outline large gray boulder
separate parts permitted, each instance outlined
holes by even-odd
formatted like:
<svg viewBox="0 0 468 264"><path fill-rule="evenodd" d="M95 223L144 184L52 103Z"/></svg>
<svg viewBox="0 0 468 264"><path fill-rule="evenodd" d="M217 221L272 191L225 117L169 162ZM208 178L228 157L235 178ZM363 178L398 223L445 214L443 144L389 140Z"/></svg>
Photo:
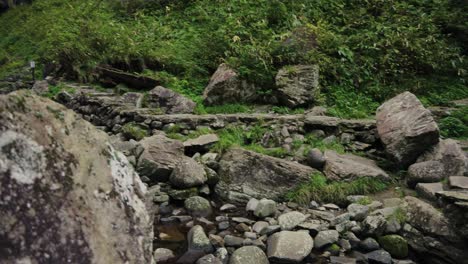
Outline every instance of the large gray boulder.
<svg viewBox="0 0 468 264"><path fill-rule="evenodd" d="M401 166L406 167L415 162L421 154L432 146L438 143L439 139L439 129L429 110L425 109L416 96L409 92L404 92L381 105L377 110L376 116L377 124L377 130L380 137L385 146L387 153Z"/></svg>
<svg viewBox="0 0 468 264"><path fill-rule="evenodd" d="M167 181L172 172L181 159L184 155L184 147L182 142L168 138L163 135L153 135L155 136L147 137L140 141L140 144L144 150L139 159L137 167L137 170L141 176L146 176L155 181Z"/></svg>
<svg viewBox="0 0 468 264"><path fill-rule="evenodd" d="M44 98L38 97L26 90L0 97L0 236L1 244L0 263L152 263L153 222L144 203L146 188L123 154L114 150L106 133L98 130L71 111L56 103Z"/></svg>
<svg viewBox="0 0 468 264"><path fill-rule="evenodd" d="M183 144L185 149L185 153L189 155L193 155L198 152L204 153L209 151L210 148L219 141L219 137L215 134L205 134L207 135L202 135L194 139L190 139L184 142Z"/></svg>
<svg viewBox="0 0 468 264"><path fill-rule="evenodd" d="M229 103L246 103L253 102L259 97L255 86L240 78L237 72L235 71L226 64L221 64L211 78L209 84L205 89L203 94L204 100L204 104L209 105L219 105Z"/></svg>
<svg viewBox="0 0 468 264"><path fill-rule="evenodd" d="M193 113L196 106L196 103L189 99L169 89L165 88L161 86L157 86L149 92L145 98L146 107L153 108L158 108L163 112L167 114L189 114Z"/></svg>
<svg viewBox="0 0 468 264"><path fill-rule="evenodd" d="M224 199L234 203L246 203L252 198L264 198L276 200L299 184L308 181L312 173L317 172L315 169L296 163L260 154L239 148L234 148L227 151L221 158L220 163L219 175L221 180L216 187L216 192Z"/></svg>
<svg viewBox="0 0 468 264"><path fill-rule="evenodd" d="M183 156L180 160L176 165L172 172L169 179L172 186L178 188L182 189L200 186L204 184L208 180L207 175L204 166L195 161L194 159Z"/></svg>
<svg viewBox="0 0 468 264"><path fill-rule="evenodd" d="M276 84L278 96L281 103L291 108L303 106L306 106L314 102L317 98L320 92L319 83L319 65L296 65L294 66L286 66L279 70L276 76Z"/></svg>
<svg viewBox="0 0 468 264"><path fill-rule="evenodd" d="M268 239L268 246L267 255L270 260L275 261L282 263L299 263L302 261L310 254L313 247L313 240L307 231L299 231L295 232L291 231L282 231L272 235Z"/></svg>
<svg viewBox="0 0 468 264"><path fill-rule="evenodd" d="M402 236L408 240L408 243L412 250L419 255L425 263L467 263L468 257L468 253L466 250L466 238L460 237L460 232L457 227L452 226L451 219L447 218L442 212L428 203L417 198L407 196L405 200L406 219L407 223L404 227ZM443 260L440 262L436 262L433 260Z"/></svg>
<svg viewBox="0 0 468 264"><path fill-rule="evenodd" d="M468 175L468 158L456 140L450 139L446 139L439 142L439 143L431 148L418 158L416 162L433 161L437 161L442 164L443 172L444 177L459 175L458 176Z"/></svg>
<svg viewBox="0 0 468 264"><path fill-rule="evenodd" d="M349 181L357 179L362 177L366 177L375 178L383 180L389 180L390 178L388 174L377 166L377 164L372 160L362 157L350 154L339 154L334 151L328 150L324 152L326 161L324 169L324 173L328 179L335 180L342 180Z"/></svg>

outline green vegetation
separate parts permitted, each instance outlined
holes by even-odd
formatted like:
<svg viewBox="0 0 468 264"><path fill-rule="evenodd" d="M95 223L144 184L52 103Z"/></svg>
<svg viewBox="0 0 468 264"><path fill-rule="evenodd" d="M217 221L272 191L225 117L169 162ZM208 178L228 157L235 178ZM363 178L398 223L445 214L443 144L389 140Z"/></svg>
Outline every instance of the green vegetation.
<svg viewBox="0 0 468 264"><path fill-rule="evenodd" d="M73 94L77 91L72 87L69 87L64 84L61 83L55 86L53 85L49 85L49 89L48 92L43 95L44 96L50 98L55 98L60 92L65 91L71 94Z"/></svg>
<svg viewBox="0 0 468 264"><path fill-rule="evenodd" d="M129 138L130 139L134 139L138 141L148 136L148 134L147 130L143 128L139 125L135 123L128 123L123 126L121 131L125 137Z"/></svg>
<svg viewBox="0 0 468 264"><path fill-rule="evenodd" d="M295 190L285 195L288 200L296 202L300 204L307 204L311 201L324 202L330 202L342 205L347 203L346 197L350 195L364 195L378 192L387 189L389 183L377 179L369 178L362 178L349 182L344 182L328 181L324 175L317 173L312 175L310 181L299 186Z"/></svg>
<svg viewBox="0 0 468 264"><path fill-rule="evenodd" d="M426 104L445 104L449 101L468 96L466 87L468 40L468 6L459 0L401 0L391 1L377 0L363 1L327 0L267 0L247 1L243 0L153 1L131 0L126 1L58 0L36 0L30 5L20 6L0 15L0 78L22 69L31 58L38 62L37 77L45 67L66 78L87 82L94 81L93 68L100 63L107 63L125 70L157 78L167 87L182 93L198 102L211 74L221 62L226 62L238 70L242 77L258 85L260 93L271 93L277 69L287 65L302 64L319 64L324 101L331 109L331 114L342 117L366 117L374 113L377 104L403 90L409 90L419 95ZM242 107L227 107L223 109L206 109L200 104L198 113L248 111ZM275 110L279 112L286 112L285 108ZM453 120L445 122L453 126Z"/></svg>
<svg viewBox="0 0 468 264"><path fill-rule="evenodd" d="M330 140L324 140L312 134L310 134L306 136L304 143L307 144L305 149L305 153L307 153L310 149L317 148L323 152L323 151L328 150L333 150L337 152L338 153L343 154L345 153L345 149L343 145L342 144L338 142L338 139Z"/></svg>
<svg viewBox="0 0 468 264"><path fill-rule="evenodd" d="M405 209L401 207L397 207L399 208L396 208L392 215L388 216L387 219L388 220L396 220L398 223L403 224L406 222L407 218L407 213Z"/></svg>
<svg viewBox="0 0 468 264"><path fill-rule="evenodd" d="M363 205L368 205L372 203L372 199L371 199L368 197L364 197L360 199L357 202L358 204Z"/></svg>
<svg viewBox="0 0 468 264"><path fill-rule="evenodd" d="M439 123L439 126L442 136L446 137L461 138L468 138L468 107L466 106L455 111L448 117L441 119Z"/></svg>

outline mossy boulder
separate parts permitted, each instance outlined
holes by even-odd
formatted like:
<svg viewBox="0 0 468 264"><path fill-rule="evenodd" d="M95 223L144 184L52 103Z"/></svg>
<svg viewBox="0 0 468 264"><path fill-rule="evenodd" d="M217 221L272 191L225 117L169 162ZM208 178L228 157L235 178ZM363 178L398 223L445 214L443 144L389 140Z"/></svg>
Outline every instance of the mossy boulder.
<svg viewBox="0 0 468 264"><path fill-rule="evenodd" d="M392 257L399 258L403 258L407 257L408 253L408 244L405 238L402 237L398 235L387 235L379 238L379 242L382 247L383 248L390 253Z"/></svg>
<svg viewBox="0 0 468 264"><path fill-rule="evenodd" d="M126 137L130 139L134 139L138 141L148 136L148 134L147 130L143 128L139 125L135 123L126 123L122 128L122 132L124 135Z"/></svg>
<svg viewBox="0 0 468 264"><path fill-rule="evenodd" d="M197 216L201 216L205 217L211 214L212 213L212 209L209 201L206 199L202 197L198 196L194 196L187 199L184 203L185 208L194 215Z"/></svg>

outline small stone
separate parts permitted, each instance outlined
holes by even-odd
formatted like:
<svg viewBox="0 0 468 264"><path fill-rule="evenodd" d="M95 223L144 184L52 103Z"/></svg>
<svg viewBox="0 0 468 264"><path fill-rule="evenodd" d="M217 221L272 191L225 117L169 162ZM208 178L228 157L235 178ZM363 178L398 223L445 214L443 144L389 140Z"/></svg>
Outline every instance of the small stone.
<svg viewBox="0 0 468 264"><path fill-rule="evenodd" d="M369 211L369 207L365 205L362 205L353 203L348 206L347 209L350 215L351 219L358 221L360 221L364 220L367 215Z"/></svg>
<svg viewBox="0 0 468 264"><path fill-rule="evenodd" d="M215 220L218 222L229 221L229 217L225 216L216 216Z"/></svg>
<svg viewBox="0 0 468 264"><path fill-rule="evenodd" d="M159 248L155 250L153 254L153 258L156 262L157 263L168 263L175 260L175 256L173 251L169 249L163 248Z"/></svg>
<svg viewBox="0 0 468 264"><path fill-rule="evenodd" d="M312 209L316 209L320 207L320 205L315 201L311 201L309 205L309 208Z"/></svg>
<svg viewBox="0 0 468 264"><path fill-rule="evenodd" d="M371 235L381 235L385 230L386 226L386 222L387 222L384 216L380 215L373 215L371 216L367 216L363 222L362 223L365 233Z"/></svg>
<svg viewBox="0 0 468 264"><path fill-rule="evenodd" d="M269 226L269 223L264 221L260 221L256 222L253 226L252 229L254 232L259 233L265 228Z"/></svg>
<svg viewBox="0 0 468 264"><path fill-rule="evenodd" d="M261 199L258 203L256 208L254 212L254 215L258 217L262 218L274 215L276 211L276 202L272 200L266 199Z"/></svg>
<svg viewBox="0 0 468 264"><path fill-rule="evenodd" d="M268 249L267 254L269 259L280 262L291 263L296 263L300 262L306 258L310 254L314 244L314 242L310 235L306 232L300 231L295 232L291 231L282 231L272 235L268 240Z"/></svg>
<svg viewBox="0 0 468 264"><path fill-rule="evenodd" d="M346 213L342 214L334 218L330 223L331 226L335 226L342 223L350 220L350 215L349 213Z"/></svg>
<svg viewBox="0 0 468 264"><path fill-rule="evenodd" d="M341 239L338 241L338 245L346 252L352 249L351 242L350 244L349 240L343 239Z"/></svg>
<svg viewBox="0 0 468 264"><path fill-rule="evenodd" d="M215 257L214 255L210 254L209 254L197 260L196 264L222 264L222 261Z"/></svg>
<svg viewBox="0 0 468 264"><path fill-rule="evenodd" d="M235 229L240 232L243 233L243 232L247 232L251 231L250 227L244 223L239 223L241 224L236 225Z"/></svg>
<svg viewBox="0 0 468 264"><path fill-rule="evenodd" d="M330 259L330 264L357 264L356 259L347 257L335 256L331 256Z"/></svg>
<svg viewBox="0 0 468 264"><path fill-rule="evenodd" d="M339 234L338 231L334 230L327 230L325 231L320 231L317 235L314 240L316 249L317 248L321 248L327 245L329 245L337 242L339 238Z"/></svg>
<svg viewBox="0 0 468 264"><path fill-rule="evenodd" d="M218 229L220 230L224 230L228 229L230 225L228 221L225 221L218 223Z"/></svg>
<svg viewBox="0 0 468 264"><path fill-rule="evenodd" d="M280 225L282 230L291 230L295 228L296 226L305 221L306 217L305 215L299 212L295 211L287 213L281 215L278 219L279 225Z"/></svg>
<svg viewBox="0 0 468 264"><path fill-rule="evenodd" d="M197 216L207 216L211 214L212 212L211 206L209 201L206 199L202 197L198 196L194 196L187 199L184 203L185 208L194 215Z"/></svg>
<svg viewBox="0 0 468 264"><path fill-rule="evenodd" d="M380 248L379 244L375 239L371 238L366 238L360 242L359 248L365 252L368 252L377 250Z"/></svg>
<svg viewBox="0 0 468 264"><path fill-rule="evenodd" d="M242 238L230 235L226 235L224 238L224 242L226 246L231 247L241 247L243 244L244 239Z"/></svg>
<svg viewBox="0 0 468 264"><path fill-rule="evenodd" d="M226 204L224 205L220 208L221 213L222 212L230 212L234 211L237 207L235 205L231 204Z"/></svg>
<svg viewBox="0 0 468 264"><path fill-rule="evenodd" d="M254 198L253 198L249 200L246 206L246 210L247 212L252 211L252 213L256 209L259 202L260 201Z"/></svg>
<svg viewBox="0 0 468 264"><path fill-rule="evenodd" d="M213 246L217 248L222 247L224 247L224 239L220 236L212 234L210 234L209 237L210 242Z"/></svg>
<svg viewBox="0 0 468 264"><path fill-rule="evenodd" d="M229 264L269 264L268 258L267 257L263 251L259 248L255 246L244 246L244 247L237 249L231 256Z"/></svg>
<svg viewBox="0 0 468 264"><path fill-rule="evenodd" d="M262 232L261 230L260 235L270 235L277 232L281 230L281 226L277 225L271 225L273 226L268 226L262 229Z"/></svg>
<svg viewBox="0 0 468 264"><path fill-rule="evenodd" d="M307 155L307 165L311 166L313 168L321 170L324 167L326 160L323 154L319 149L315 148L311 150L310 150Z"/></svg>
<svg viewBox="0 0 468 264"><path fill-rule="evenodd" d="M324 204L323 207L329 210L340 210L340 207L334 204L330 203L328 204Z"/></svg>
<svg viewBox="0 0 468 264"><path fill-rule="evenodd" d="M240 223L252 224L256 221L251 220L247 218L241 217L234 217L231 219L233 222Z"/></svg>
<svg viewBox="0 0 468 264"><path fill-rule="evenodd" d="M244 232L244 237L247 238L254 240L257 239L257 234L253 232Z"/></svg>
<svg viewBox="0 0 468 264"><path fill-rule="evenodd" d="M211 244L202 227L198 225L197 225L193 227L192 227L188 233L187 238L188 236L188 246L189 250L200 251L207 253L209 253L213 252L213 248Z"/></svg>
<svg viewBox="0 0 468 264"><path fill-rule="evenodd" d="M214 255L219 259L220 259L223 264L228 264L229 260L229 254L226 248L222 247L217 249Z"/></svg>

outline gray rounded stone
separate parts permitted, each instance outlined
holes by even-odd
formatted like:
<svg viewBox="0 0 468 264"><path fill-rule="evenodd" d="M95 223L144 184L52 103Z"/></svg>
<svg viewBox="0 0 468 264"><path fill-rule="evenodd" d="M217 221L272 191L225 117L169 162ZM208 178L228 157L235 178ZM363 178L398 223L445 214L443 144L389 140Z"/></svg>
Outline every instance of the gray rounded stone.
<svg viewBox="0 0 468 264"><path fill-rule="evenodd" d="M299 231L295 232L291 231L281 231L270 236L268 240L268 247L267 254L269 259L273 261L291 263L296 263L300 262L309 255L313 247L314 242L312 238L307 231Z"/></svg>
<svg viewBox="0 0 468 264"><path fill-rule="evenodd" d="M197 216L207 216L211 214L212 210L210 203L208 200L202 197L198 196L194 196L187 199L184 203L185 208L194 215Z"/></svg>
<svg viewBox="0 0 468 264"><path fill-rule="evenodd" d="M291 212L289 212L281 215L278 219L280 225L282 230L291 230L300 224L305 221L306 217L305 215L299 212L295 211Z"/></svg>
<svg viewBox="0 0 468 264"><path fill-rule="evenodd" d="M255 246L245 246L236 250L232 255L230 259L229 264L269 264L268 258L267 257L263 251L259 248Z"/></svg>
<svg viewBox="0 0 468 264"><path fill-rule="evenodd" d="M325 231L320 231L315 238L314 243L315 241L315 247L317 248L321 248L327 245L332 244L337 242L339 238L339 234L338 231L334 230L327 230Z"/></svg>
<svg viewBox="0 0 468 264"><path fill-rule="evenodd" d="M274 215L276 211L277 205L275 201L267 199L261 199L258 203L255 209L254 214L256 216L262 218Z"/></svg>

